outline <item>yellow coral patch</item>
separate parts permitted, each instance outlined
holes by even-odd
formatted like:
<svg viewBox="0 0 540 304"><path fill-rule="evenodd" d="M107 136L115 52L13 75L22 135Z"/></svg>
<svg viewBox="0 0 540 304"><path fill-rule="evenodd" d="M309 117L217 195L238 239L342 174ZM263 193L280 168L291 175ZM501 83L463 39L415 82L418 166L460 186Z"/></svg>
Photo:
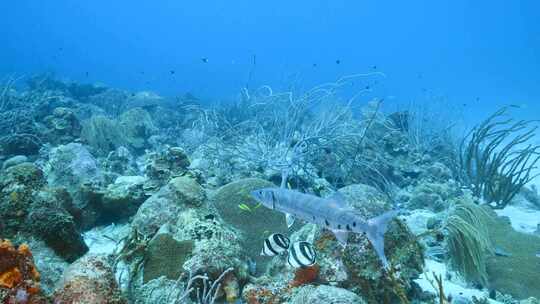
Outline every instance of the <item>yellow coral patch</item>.
<svg viewBox="0 0 540 304"><path fill-rule="evenodd" d="M18 252L24 256L31 257L32 255L29 246L26 244L21 244L18 248Z"/></svg>
<svg viewBox="0 0 540 304"><path fill-rule="evenodd" d="M0 242L0 249L8 249L13 247L12 243L8 240L3 240L1 241Z"/></svg>
<svg viewBox="0 0 540 304"><path fill-rule="evenodd" d="M18 268L15 267L8 270L1 274L0 275L0 286L8 288L12 288L18 284L22 281L22 275Z"/></svg>

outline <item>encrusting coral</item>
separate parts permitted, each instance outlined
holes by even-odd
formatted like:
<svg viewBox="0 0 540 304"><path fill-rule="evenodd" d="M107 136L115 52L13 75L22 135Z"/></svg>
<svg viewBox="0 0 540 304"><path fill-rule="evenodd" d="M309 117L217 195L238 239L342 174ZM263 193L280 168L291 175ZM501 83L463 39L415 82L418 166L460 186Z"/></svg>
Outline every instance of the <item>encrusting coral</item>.
<svg viewBox="0 0 540 304"><path fill-rule="evenodd" d="M40 277L39 273L34 264L32 255L28 245L22 244L17 247L7 240L0 240L0 300L3 303L47 303L46 299L42 294L39 284Z"/></svg>

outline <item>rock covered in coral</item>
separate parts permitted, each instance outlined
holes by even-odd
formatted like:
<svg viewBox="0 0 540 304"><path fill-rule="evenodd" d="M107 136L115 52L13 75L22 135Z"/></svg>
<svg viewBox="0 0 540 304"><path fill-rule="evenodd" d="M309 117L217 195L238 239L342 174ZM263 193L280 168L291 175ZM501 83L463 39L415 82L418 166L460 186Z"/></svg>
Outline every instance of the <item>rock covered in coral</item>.
<svg viewBox="0 0 540 304"><path fill-rule="evenodd" d="M423 181L411 189L401 190L398 199L410 209L412 210L417 209L427 209L435 212L439 212L448 208L450 198L461 195L461 191L455 183L450 183L446 182L444 183Z"/></svg>
<svg viewBox="0 0 540 304"><path fill-rule="evenodd" d="M87 103L83 104L84 105L91 105L102 112L101 114L108 113L109 115L116 116L120 115L126 108L126 102L129 97L129 92L124 91L118 89L110 88L100 93L87 97ZM90 117L92 113L88 115L79 115L86 118ZM93 114L97 114L94 110ZM78 105L80 107L83 105Z"/></svg>
<svg viewBox="0 0 540 304"><path fill-rule="evenodd" d="M177 208L173 216L168 215L168 219L151 239L145 249L145 261L142 268L142 285L137 288L138 292L143 292L157 280L165 278L172 280L192 274L206 275L211 280L216 280L225 269L233 269L223 278L222 287L224 296L231 301L236 300L239 296L241 286L247 280L248 272L244 248L240 245L239 236L222 222L211 207L206 205L189 205L193 199L184 201L184 206ZM146 213L144 218L146 223L150 221L154 224L161 222L163 218L161 213ZM136 216L132 226L138 230L142 226L135 226L139 223ZM172 187L171 183L178 182L180 178L175 178L166 187ZM181 189L189 183L180 183L176 188ZM164 290L158 290L151 297L164 292ZM143 227L142 233L149 231ZM171 200L168 204L175 203ZM164 187L158 194L164 191ZM166 285L161 288L168 288Z"/></svg>
<svg viewBox="0 0 540 304"><path fill-rule="evenodd" d="M66 270L53 295L54 303L61 304L81 303L90 304L124 304L128 302L122 296L120 292L112 270L111 258L103 255L87 255L70 265Z"/></svg>
<svg viewBox="0 0 540 304"><path fill-rule="evenodd" d="M40 275L34 264L33 257L27 244L23 244L17 247L13 245L10 241L4 240L0 240L0 301L3 303L17 303L40 304L49 303L39 287Z"/></svg>
<svg viewBox="0 0 540 304"><path fill-rule="evenodd" d="M144 185L146 178L139 176L119 176L114 183L108 185L104 193L102 201L103 212L107 218L111 220L124 219L135 214L140 206L148 196L144 190Z"/></svg>
<svg viewBox="0 0 540 304"><path fill-rule="evenodd" d="M104 115L92 115L91 117L83 121L82 124L81 138L85 144L89 145L97 155L106 155L111 151L121 146L127 145L127 141L124 134L122 133L122 129L117 120L112 119Z"/></svg>
<svg viewBox="0 0 540 304"><path fill-rule="evenodd" d="M61 145L50 150L48 162L44 165L49 185L53 187L64 187L72 196L75 207L81 210L81 226L85 229L93 227L99 219L101 215L101 198L103 195L101 187L104 181L103 174L99 166L97 161L84 145L77 143L72 143L65 145Z"/></svg>
<svg viewBox="0 0 540 304"><path fill-rule="evenodd" d="M106 183L110 183L115 181L119 176L132 176L139 175L139 171L133 155L126 147L121 146L116 149L108 154L107 158L102 160L102 166L105 170L105 177Z"/></svg>
<svg viewBox="0 0 540 304"><path fill-rule="evenodd" d="M282 213L263 207L252 198L250 192L254 190L269 187L275 187L275 185L265 180L253 178L249 178L230 183L218 189L212 199L214 205L225 222L241 232L242 244L250 258L258 264L257 271L262 271L268 260L260 256L261 247L269 232L274 233L287 233L288 231L284 216Z"/></svg>
<svg viewBox="0 0 540 304"><path fill-rule="evenodd" d="M149 91L142 91L131 95L127 101L127 106L131 108L148 108L158 106L163 104L164 98L153 92Z"/></svg>
<svg viewBox="0 0 540 304"><path fill-rule="evenodd" d="M174 222L182 209L193 207L197 207L202 205L206 195L204 189L193 179L187 176L183 176L172 179L166 186L161 188L158 192L154 194L143 203L138 210L133 220L132 225L135 229L144 235L151 236L156 233L161 226L165 224Z"/></svg>
<svg viewBox="0 0 540 304"><path fill-rule="evenodd" d="M8 237L18 232L27 230L25 224L25 220L28 214L31 210L31 205L34 196L37 192L45 187L46 181L43 173L38 167L31 163L23 163L9 168L0 175L0 229L3 237Z"/></svg>
<svg viewBox="0 0 540 304"><path fill-rule="evenodd" d="M42 171L33 164L29 163L24 163L12 167L5 171L1 178L0 184L2 199L0 203L0 226L4 237L12 236L18 233L27 233L41 238L67 260L72 261L84 254L88 250L78 230L78 225L75 218L77 210L71 203L71 197L60 189L52 189L48 188Z"/></svg>
<svg viewBox="0 0 540 304"><path fill-rule="evenodd" d="M180 241L174 238L171 232L167 230L168 225L164 225L160 230L149 242L146 255L145 262L143 266L143 282L145 283L151 280L164 276L169 279L174 280L178 279L183 272L183 265L192 254L193 253L194 241L190 239Z"/></svg>
<svg viewBox="0 0 540 304"><path fill-rule="evenodd" d="M391 206L386 196L374 187L363 184L353 184L339 189L339 193L343 195L348 205L362 214L367 215L380 214L387 210L391 209Z"/></svg>
<svg viewBox="0 0 540 304"><path fill-rule="evenodd" d="M128 145L135 151L143 151L148 145L148 139L157 131L155 126L149 113L141 108L133 108L123 113L119 118L119 123Z"/></svg>
<svg viewBox="0 0 540 304"><path fill-rule="evenodd" d="M20 105L13 109L0 111L0 134L3 134L0 138L0 153L7 155L37 155L43 144L43 128L36 121L37 110L27 105Z"/></svg>
<svg viewBox="0 0 540 304"><path fill-rule="evenodd" d="M87 252L88 248L85 244L74 217L69 211L71 201L66 202L62 192L51 192L43 191L35 196L29 212L27 221L32 233L42 239L58 254L69 262L73 262Z"/></svg>
<svg viewBox="0 0 540 304"><path fill-rule="evenodd" d="M28 162L28 157L27 157L24 155L16 155L18 156L14 156L6 160L2 163L2 170L5 170L16 165L23 163Z"/></svg>
<svg viewBox="0 0 540 304"><path fill-rule="evenodd" d="M81 144L77 143L70 143L66 145L61 145L51 150L49 156L47 167L47 178L50 185L64 187L72 193L78 191L81 185L87 183L101 183L103 177L97 161L87 148Z"/></svg>
<svg viewBox="0 0 540 304"><path fill-rule="evenodd" d="M185 287L178 284L176 280L172 280L168 279L164 276L160 277L152 280L143 285L139 288L133 291L134 304L169 304L173 303L179 297L183 295L181 288ZM185 299L185 304L193 303L189 299Z"/></svg>
<svg viewBox="0 0 540 304"><path fill-rule="evenodd" d="M193 209L180 213L175 224L176 230L174 234L176 239L183 242L191 240L194 245L192 253L189 258L184 264L184 268L187 272L207 274L212 280L217 278L225 269L232 268L234 275L234 280L244 282L248 276L248 268L245 257L245 249L241 244L240 239L234 231L230 229L215 217L209 216L200 210Z"/></svg>
<svg viewBox="0 0 540 304"><path fill-rule="evenodd" d="M148 156L145 167L145 173L149 180L147 187L157 189L169 182L172 178L184 175L187 171L190 164L189 158L183 149L178 147L170 147L158 153L153 153Z"/></svg>
<svg viewBox="0 0 540 304"><path fill-rule="evenodd" d="M74 141L80 137L82 127L75 113L71 109L63 107L59 107L54 109L52 115L45 117L44 122L48 129L47 134L50 142L57 144L66 144Z"/></svg>
<svg viewBox="0 0 540 304"><path fill-rule="evenodd" d="M295 291L289 303L292 304L303 304L307 303L314 304L327 304L331 303L348 304L363 304L368 303L363 298L356 294L345 289L326 285L322 285L316 286L308 285L302 287Z"/></svg>

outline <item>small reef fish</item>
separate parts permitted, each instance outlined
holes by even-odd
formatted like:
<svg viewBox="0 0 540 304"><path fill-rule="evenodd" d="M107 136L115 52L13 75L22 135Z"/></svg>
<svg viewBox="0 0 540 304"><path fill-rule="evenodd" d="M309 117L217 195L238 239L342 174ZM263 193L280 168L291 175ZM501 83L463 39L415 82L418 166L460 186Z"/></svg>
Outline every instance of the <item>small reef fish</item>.
<svg viewBox="0 0 540 304"><path fill-rule="evenodd" d="M265 188L250 192L252 196L266 207L275 210L285 213L288 227L292 226L295 217L308 222L316 224L332 231L338 240L342 245L346 245L349 233L366 233L368 238L376 252L384 267L388 270L389 264L384 252L384 235L387 230L388 223L396 216L398 212L394 210L368 220L364 220L355 210L347 206L342 195L337 192L329 198L323 198L283 188Z"/></svg>
<svg viewBox="0 0 540 304"><path fill-rule="evenodd" d="M288 251L288 255L287 260L290 266L297 268L302 268L311 266L315 264L316 258L316 253L314 249L312 244L304 241L300 241L292 244Z"/></svg>
<svg viewBox="0 0 540 304"><path fill-rule="evenodd" d="M266 256L275 256L280 254L288 250L290 244L290 240L285 236L276 232L275 234L272 234L267 238L264 241L263 247L261 251L261 255Z"/></svg>

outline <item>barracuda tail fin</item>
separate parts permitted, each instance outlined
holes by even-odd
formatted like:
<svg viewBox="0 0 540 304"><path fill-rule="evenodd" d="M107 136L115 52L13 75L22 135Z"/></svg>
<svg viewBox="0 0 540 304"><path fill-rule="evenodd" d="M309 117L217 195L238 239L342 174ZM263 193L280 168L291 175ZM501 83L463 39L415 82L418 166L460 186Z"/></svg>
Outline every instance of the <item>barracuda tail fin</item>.
<svg viewBox="0 0 540 304"><path fill-rule="evenodd" d="M389 264L384 252L384 235L388 228L388 224L398 213L397 209L392 211L389 211L381 215L368 220L368 230L366 234L382 263L385 269L389 269Z"/></svg>

